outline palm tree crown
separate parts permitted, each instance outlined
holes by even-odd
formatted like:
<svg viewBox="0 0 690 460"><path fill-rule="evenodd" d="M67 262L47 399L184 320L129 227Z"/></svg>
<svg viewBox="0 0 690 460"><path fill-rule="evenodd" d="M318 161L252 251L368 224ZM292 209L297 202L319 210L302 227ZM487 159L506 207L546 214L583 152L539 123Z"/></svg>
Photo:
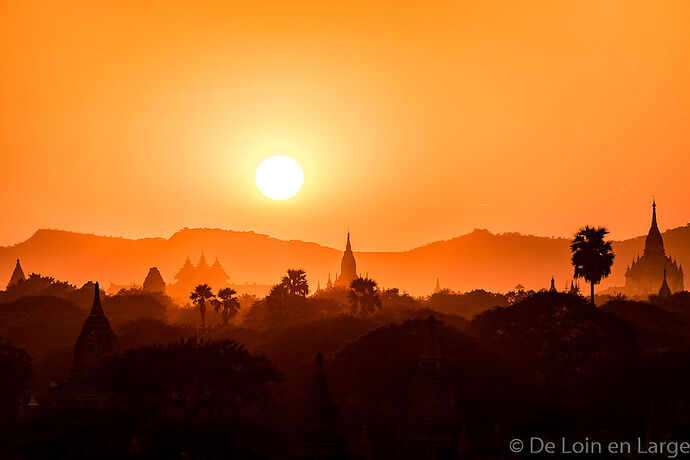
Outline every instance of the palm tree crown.
<svg viewBox="0 0 690 460"><path fill-rule="evenodd" d="M376 281L367 277L359 277L351 282L350 287L349 298L351 306L351 311L353 315L365 315L374 312L376 309L381 307L381 300L380 300L378 287Z"/></svg>
<svg viewBox="0 0 690 460"><path fill-rule="evenodd" d="M237 296L236 295L236 291L230 288L224 288L219 290L217 296L219 300L214 303L214 307L217 312L222 312L223 324L228 324L228 319L235 316L239 310L240 304Z"/></svg>
<svg viewBox="0 0 690 460"><path fill-rule="evenodd" d="M570 246L572 254L572 263L574 267L574 276L577 278L583 278L591 284L591 300L594 304L594 286L611 273L611 269L615 256L613 252L611 242L605 241L605 237L608 233L607 229L603 227L596 228L587 226L578 231L575 235Z"/></svg>
<svg viewBox="0 0 690 460"><path fill-rule="evenodd" d="M309 292L309 288L305 270L300 269L287 269L287 275L283 277L280 284L285 288L288 294L293 295L299 295L303 297L307 296Z"/></svg>
<svg viewBox="0 0 690 460"><path fill-rule="evenodd" d="M200 313L202 317L202 328L205 327L205 322L206 302L210 300L216 298L209 285L205 284L199 284L190 295L190 299L199 307Z"/></svg>

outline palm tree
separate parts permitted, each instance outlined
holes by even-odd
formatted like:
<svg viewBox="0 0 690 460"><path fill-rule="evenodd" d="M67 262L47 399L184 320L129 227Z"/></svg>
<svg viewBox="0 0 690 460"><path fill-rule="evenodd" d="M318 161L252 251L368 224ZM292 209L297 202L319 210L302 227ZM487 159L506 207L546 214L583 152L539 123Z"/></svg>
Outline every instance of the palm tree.
<svg viewBox="0 0 690 460"><path fill-rule="evenodd" d="M287 269L287 275L283 277L280 284L285 288L290 295L299 295L303 297L307 296L309 292L309 288L305 270L300 269Z"/></svg>
<svg viewBox="0 0 690 460"><path fill-rule="evenodd" d="M213 294L211 289L209 285L205 284L199 284L190 295L190 299L198 306L201 314L202 320L202 328L204 328L205 324L206 302L212 300L210 299L215 299L215 295Z"/></svg>
<svg viewBox="0 0 690 460"><path fill-rule="evenodd" d="M230 288L222 288L217 295L218 299L213 304L216 312L221 312L222 316L223 324L227 326L228 319L235 316L240 308L240 304L237 296L236 295L236 291Z"/></svg>
<svg viewBox="0 0 690 460"><path fill-rule="evenodd" d="M576 233L570 246L572 254L572 263L574 267L574 276L577 278L583 278L591 284L591 302L594 306L594 286L611 273L611 269L615 255L612 250L611 242L605 241L605 237L608 233L607 229L603 227L595 228L586 226Z"/></svg>
<svg viewBox="0 0 690 460"><path fill-rule="evenodd" d="M367 277L359 277L351 282L350 287L349 297L352 315L364 315L374 312L376 309L381 307L381 302L378 289L377 284L374 280Z"/></svg>

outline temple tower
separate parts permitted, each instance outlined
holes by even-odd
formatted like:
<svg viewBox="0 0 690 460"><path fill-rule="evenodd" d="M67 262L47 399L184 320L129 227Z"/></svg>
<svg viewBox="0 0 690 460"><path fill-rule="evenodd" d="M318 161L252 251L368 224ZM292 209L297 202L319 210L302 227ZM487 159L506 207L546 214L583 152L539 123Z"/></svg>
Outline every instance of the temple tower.
<svg viewBox="0 0 690 460"><path fill-rule="evenodd" d="M666 257L662 236L658 228L657 222L656 207L655 199L653 201L652 207L653 209L651 226L645 241L645 247L643 256L656 257Z"/></svg>
<svg viewBox="0 0 690 460"><path fill-rule="evenodd" d="M441 288L439 280L439 279L437 276L435 288L434 289L433 294L440 293L442 289Z"/></svg>
<svg viewBox="0 0 690 460"><path fill-rule="evenodd" d="M355 259L352 251L349 230L347 236L346 247L341 262L341 272L339 277L337 277L335 284L338 286L349 287L351 282L357 278L356 265Z"/></svg>
<svg viewBox="0 0 690 460"><path fill-rule="evenodd" d="M73 355L73 364L69 380L60 386L58 399L63 403L83 407L99 407L103 405L107 398L98 388L94 378L96 372L106 359L119 351L118 341L105 315L101 304L99 284L95 283L94 299L91 311L84 323L82 330L75 343Z"/></svg>
<svg viewBox="0 0 690 460"><path fill-rule="evenodd" d="M8 288L12 286L16 285L26 280L23 270L20 264L20 260L18 258L16 261L16 265L7 286Z"/></svg>
<svg viewBox="0 0 690 460"><path fill-rule="evenodd" d="M110 356L118 351L118 342L101 305L99 283L95 282L95 287L94 300L90 314L85 321L81 332L77 339L74 349L74 363L72 374L79 377L89 377L95 369L101 365L104 359Z"/></svg>
<svg viewBox="0 0 690 460"><path fill-rule="evenodd" d="M229 286L229 276L222 265L217 256L214 262L210 269L208 278L208 282L213 288L217 289L221 289L225 287Z"/></svg>
<svg viewBox="0 0 690 460"><path fill-rule="evenodd" d="M143 283L142 290L145 292L165 294L166 290L166 286L164 281L157 267L151 267Z"/></svg>
<svg viewBox="0 0 690 460"><path fill-rule="evenodd" d="M457 459L460 436L460 428L456 419L453 388L446 372L445 363L442 357L436 333L437 321L431 316L426 322L426 335L424 349L418 360L417 371L413 381L407 422L399 434L396 444L397 458L412 459Z"/></svg>
<svg viewBox="0 0 690 460"><path fill-rule="evenodd" d="M656 204L653 200L651 226L645 241L645 246L642 257L635 258L625 272L626 281L624 290L625 294L632 297L639 296L647 296L659 293L659 286L663 285L665 272L666 282L671 293L684 290L684 277L682 267L676 264L666 253L662 236L657 223Z"/></svg>
<svg viewBox="0 0 690 460"><path fill-rule="evenodd" d="M664 273L662 285L659 291L658 296L663 298L667 297L671 297L672 293L668 284L667 279L666 273L666 269L664 269Z"/></svg>
<svg viewBox="0 0 690 460"><path fill-rule="evenodd" d="M321 459L347 459L352 458L352 452L337 423L337 410L331 399L323 367L323 357L319 352L315 360L315 370L309 390L303 405L297 436L293 443L290 453L290 459L308 459L312 460Z"/></svg>

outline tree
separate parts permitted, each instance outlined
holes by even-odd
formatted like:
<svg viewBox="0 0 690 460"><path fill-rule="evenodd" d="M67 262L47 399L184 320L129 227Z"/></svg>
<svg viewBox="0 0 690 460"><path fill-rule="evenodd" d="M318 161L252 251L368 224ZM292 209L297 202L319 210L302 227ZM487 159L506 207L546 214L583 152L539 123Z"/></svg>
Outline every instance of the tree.
<svg viewBox="0 0 690 460"><path fill-rule="evenodd" d="M350 287L349 298L351 309L351 313L356 316L360 315L362 316L373 312L377 309L381 307L381 301L379 296L379 292L377 284L374 280L367 277L359 277L352 281Z"/></svg>
<svg viewBox="0 0 690 460"><path fill-rule="evenodd" d="M26 350L35 361L40 362L50 350L65 347L72 347L88 313L80 309L71 302L61 297L26 297L10 302L4 302L0 304L0 336L17 346ZM90 296L93 302L93 289ZM0 370L0 381L3 376Z"/></svg>
<svg viewBox="0 0 690 460"><path fill-rule="evenodd" d="M469 331L483 343L489 344L503 355L522 363L525 369L533 369L544 375L557 376L582 372L586 363L593 364L603 362L605 355L614 360L618 352L628 352L634 348L635 337L629 324L598 309L593 309L584 298L561 293L539 292L507 308L494 308L481 313L473 318Z"/></svg>
<svg viewBox="0 0 690 460"><path fill-rule="evenodd" d="M455 293L448 290L442 290L431 295L426 303L430 309L449 314L461 316L470 319L475 315L483 311L496 306L503 307L507 305L508 297L497 293L493 293L479 289L464 293Z"/></svg>
<svg viewBox="0 0 690 460"><path fill-rule="evenodd" d="M303 297L307 296L309 292L309 288L305 270L300 269L287 269L287 275L283 277L280 284L285 288L290 295L299 295Z"/></svg>
<svg viewBox="0 0 690 460"><path fill-rule="evenodd" d="M221 312L222 316L223 324L227 326L228 319L234 317L240 309L240 305L239 300L236 294L236 291L230 288L222 288L217 295L218 299L214 303L215 312Z"/></svg>
<svg viewBox="0 0 690 460"><path fill-rule="evenodd" d="M218 411L225 409L231 412L244 406L252 406L268 399L268 383L281 381L282 377L265 356L251 354L242 346L232 340L210 341L189 338L170 343L166 346L155 345L129 350L105 363L99 375L101 381L109 393L124 402L138 408L157 408L161 410L172 409L188 418L193 417L203 411Z"/></svg>
<svg viewBox="0 0 690 460"><path fill-rule="evenodd" d="M595 228L586 226L576 233L570 246L572 254L572 263L574 267L574 276L577 278L583 278L591 284L591 302L594 306L594 286L611 273L611 269L615 255L612 249L611 242L605 241L605 237L608 233L607 229L603 227Z"/></svg>
<svg viewBox="0 0 690 460"><path fill-rule="evenodd" d="M532 290L526 291L522 284L517 284L514 290L509 291L506 295L506 300L508 305L513 305L524 300L532 295L534 295L536 291Z"/></svg>
<svg viewBox="0 0 690 460"><path fill-rule="evenodd" d="M69 300L76 288L69 283L56 280L52 277L48 276L42 276L36 273L31 273L26 279L17 284L7 287L6 291L0 291L0 302L6 302L11 301L25 297L42 296L51 296L64 298ZM91 299L93 296L93 289L91 292Z"/></svg>
<svg viewBox="0 0 690 460"><path fill-rule="evenodd" d="M211 288L206 284L201 284L196 286L195 290L190 294L190 298L199 308L202 319L202 328L204 328L205 324L206 302L211 300L215 298L215 296L212 292Z"/></svg>
<svg viewBox="0 0 690 460"><path fill-rule="evenodd" d="M130 321L134 321L140 318L151 318L159 320L166 320L166 310L163 297L152 293L146 293L137 289L129 289L127 290L120 290L117 295L105 297L102 300L104 309L107 313L109 320L114 327L116 327Z"/></svg>

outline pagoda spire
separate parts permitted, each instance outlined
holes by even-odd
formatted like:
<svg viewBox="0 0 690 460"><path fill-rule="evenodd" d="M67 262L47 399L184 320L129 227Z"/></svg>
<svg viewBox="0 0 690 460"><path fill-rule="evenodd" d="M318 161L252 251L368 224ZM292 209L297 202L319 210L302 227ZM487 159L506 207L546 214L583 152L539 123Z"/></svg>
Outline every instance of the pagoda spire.
<svg viewBox="0 0 690 460"><path fill-rule="evenodd" d="M99 283L96 281L95 286L94 299L91 311L91 316L103 316L104 312L101 304Z"/></svg>
<svg viewBox="0 0 690 460"><path fill-rule="evenodd" d="M346 247L341 260L341 271L340 276L336 276L335 286L349 287L352 281L357 278L356 262L352 251L349 228L348 229Z"/></svg>
<svg viewBox="0 0 690 460"><path fill-rule="evenodd" d="M341 432L337 419L337 409L330 396L324 371L323 356L319 352L315 359L315 370L307 396L302 406L301 416L298 426L298 434L291 448L291 458L348 458L351 451L350 447Z"/></svg>
<svg viewBox="0 0 690 460"><path fill-rule="evenodd" d="M652 220L649 232L646 238L645 244L644 255L657 256L665 256L665 252L663 243L663 239L658 227L657 220L655 199L653 200L652 209Z"/></svg>
<svg viewBox="0 0 690 460"><path fill-rule="evenodd" d="M664 268L662 285L659 292L658 296L663 298L664 297L668 297L672 295L672 293L669 286L667 281L667 277L666 268Z"/></svg>
<svg viewBox="0 0 690 460"><path fill-rule="evenodd" d="M16 259L16 265L9 282L7 286L8 288L15 285L20 283L26 280L23 270L21 266L19 258Z"/></svg>

